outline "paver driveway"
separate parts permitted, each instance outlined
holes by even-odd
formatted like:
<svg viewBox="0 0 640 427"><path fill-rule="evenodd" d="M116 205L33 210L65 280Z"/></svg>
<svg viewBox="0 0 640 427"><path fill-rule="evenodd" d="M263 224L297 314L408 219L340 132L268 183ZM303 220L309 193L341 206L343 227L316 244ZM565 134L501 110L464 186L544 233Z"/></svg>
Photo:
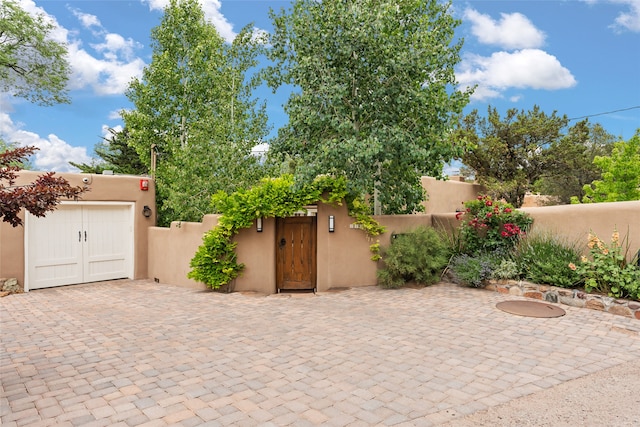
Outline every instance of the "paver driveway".
<svg viewBox="0 0 640 427"><path fill-rule="evenodd" d="M640 357L640 341L636 321L594 311L567 307L566 317L542 319L515 316L496 310L495 304L510 297L490 292L439 285L423 289L383 290L371 287L303 297L265 296L203 292L141 281L120 281L36 291L0 299L1 319L1 425L61 426L266 425L434 425L483 409Z"/></svg>

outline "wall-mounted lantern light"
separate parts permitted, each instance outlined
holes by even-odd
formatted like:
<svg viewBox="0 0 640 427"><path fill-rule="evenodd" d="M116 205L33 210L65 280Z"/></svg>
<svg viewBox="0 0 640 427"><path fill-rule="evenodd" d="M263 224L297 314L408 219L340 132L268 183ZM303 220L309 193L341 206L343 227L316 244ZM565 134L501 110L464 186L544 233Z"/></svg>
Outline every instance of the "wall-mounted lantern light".
<svg viewBox="0 0 640 427"><path fill-rule="evenodd" d="M335 217L332 215L330 215L329 218L328 226L329 232L334 232L335 230Z"/></svg>
<svg viewBox="0 0 640 427"><path fill-rule="evenodd" d="M258 232L262 232L263 230L263 219L262 217L258 217L256 221L256 231Z"/></svg>
<svg viewBox="0 0 640 427"><path fill-rule="evenodd" d="M151 217L152 213L152 211L150 207L146 205L145 205L142 212L144 217L147 218Z"/></svg>

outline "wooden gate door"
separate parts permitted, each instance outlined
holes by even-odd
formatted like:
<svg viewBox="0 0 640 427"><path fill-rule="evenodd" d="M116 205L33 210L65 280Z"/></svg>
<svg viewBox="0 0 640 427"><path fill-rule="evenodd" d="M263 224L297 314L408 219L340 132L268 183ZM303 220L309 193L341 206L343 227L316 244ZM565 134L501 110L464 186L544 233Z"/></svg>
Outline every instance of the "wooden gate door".
<svg viewBox="0 0 640 427"><path fill-rule="evenodd" d="M277 291L286 290L316 289L316 216L302 216L297 217L277 218L276 231L277 242L276 273Z"/></svg>

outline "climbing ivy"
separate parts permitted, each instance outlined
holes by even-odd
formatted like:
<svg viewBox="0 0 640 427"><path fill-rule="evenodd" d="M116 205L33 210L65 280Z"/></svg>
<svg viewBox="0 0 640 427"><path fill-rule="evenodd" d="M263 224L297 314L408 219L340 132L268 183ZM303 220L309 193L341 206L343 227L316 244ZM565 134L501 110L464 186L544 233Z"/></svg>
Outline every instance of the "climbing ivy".
<svg viewBox="0 0 640 427"><path fill-rule="evenodd" d="M218 220L218 224L204 235L203 242L190 262L191 271L187 274L189 278L202 282L213 289L217 289L238 277L244 268L244 264L237 263L236 244L232 239L241 229L251 227L255 219L262 217L289 217L307 205L318 202L341 205L343 200L347 198L350 211L356 219L355 223L365 230L370 237L384 232L384 228L366 213L367 205L357 200L348 201L346 178L325 175L319 176L311 183L300 186L295 185L293 175L284 175L277 178L264 178L257 186L229 194L221 191L212 196L212 208L221 215ZM375 259L379 258L377 251L379 245L374 243L371 247Z"/></svg>

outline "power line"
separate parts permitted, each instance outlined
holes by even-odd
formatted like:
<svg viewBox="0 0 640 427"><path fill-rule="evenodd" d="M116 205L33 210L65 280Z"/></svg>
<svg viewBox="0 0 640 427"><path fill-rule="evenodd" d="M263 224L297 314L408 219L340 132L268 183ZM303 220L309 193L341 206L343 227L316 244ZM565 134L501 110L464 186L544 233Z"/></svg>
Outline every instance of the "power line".
<svg viewBox="0 0 640 427"><path fill-rule="evenodd" d="M582 116L568 119L569 121L576 120L593 117L598 116L615 113L618 112L626 111L640 108L640 105L636 106L630 107L627 108L614 110L605 112Z"/></svg>

